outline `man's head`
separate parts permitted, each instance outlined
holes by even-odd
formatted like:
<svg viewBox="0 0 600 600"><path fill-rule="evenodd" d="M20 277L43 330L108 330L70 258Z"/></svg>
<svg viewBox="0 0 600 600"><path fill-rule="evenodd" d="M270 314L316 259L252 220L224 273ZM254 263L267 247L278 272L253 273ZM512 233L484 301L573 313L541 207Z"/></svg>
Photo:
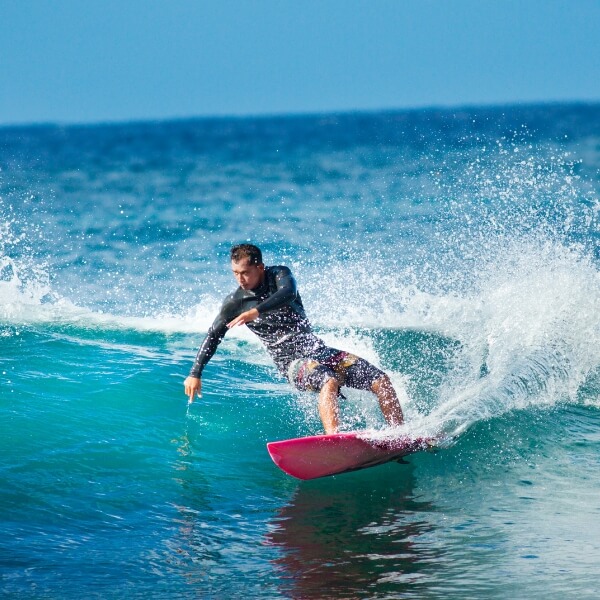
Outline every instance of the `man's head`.
<svg viewBox="0 0 600 600"><path fill-rule="evenodd" d="M260 286L264 280L264 267L261 250L256 246L249 244L241 244L232 247L230 253L231 262L233 274L241 288L245 290L253 290Z"/></svg>

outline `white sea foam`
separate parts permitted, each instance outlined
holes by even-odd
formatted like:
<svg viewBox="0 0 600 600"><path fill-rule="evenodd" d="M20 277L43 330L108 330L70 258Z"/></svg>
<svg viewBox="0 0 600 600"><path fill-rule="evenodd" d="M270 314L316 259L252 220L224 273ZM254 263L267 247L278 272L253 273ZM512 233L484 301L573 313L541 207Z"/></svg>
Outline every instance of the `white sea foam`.
<svg viewBox="0 0 600 600"><path fill-rule="evenodd" d="M435 329L462 342L460 359L441 386L437 407L422 424L428 427L435 423L448 434L456 435L477 421L501 415L511 410L554 405L559 402L579 402L581 386L600 369L600 323L598 318L600 303L600 275L589 259L582 257L574 250L555 244L529 244L516 243L498 260L489 264L481 271L478 286L472 296L451 303L446 296L437 301L428 298L427 322Z"/></svg>

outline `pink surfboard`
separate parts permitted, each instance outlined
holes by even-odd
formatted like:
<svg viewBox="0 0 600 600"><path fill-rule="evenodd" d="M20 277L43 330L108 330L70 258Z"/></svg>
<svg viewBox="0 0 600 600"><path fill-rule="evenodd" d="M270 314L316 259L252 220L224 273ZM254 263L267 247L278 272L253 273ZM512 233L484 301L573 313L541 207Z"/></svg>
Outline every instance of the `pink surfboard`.
<svg viewBox="0 0 600 600"><path fill-rule="evenodd" d="M434 439L420 437L414 438L406 436L393 440L369 439L366 433L354 432L330 435L321 435L271 442L267 444L268 451L275 464L286 473L300 479L307 480L356 470L374 466L398 459L409 454L434 447Z"/></svg>

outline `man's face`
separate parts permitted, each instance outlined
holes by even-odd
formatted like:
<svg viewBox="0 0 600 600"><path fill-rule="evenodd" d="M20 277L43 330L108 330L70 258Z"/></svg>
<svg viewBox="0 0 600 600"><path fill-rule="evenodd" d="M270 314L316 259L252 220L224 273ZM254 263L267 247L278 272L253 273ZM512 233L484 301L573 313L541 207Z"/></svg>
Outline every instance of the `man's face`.
<svg viewBox="0 0 600 600"><path fill-rule="evenodd" d="M251 290L255 289L261 285L264 279L264 264L256 265L250 264L249 258L245 258L238 261L232 261L232 271L240 287L245 290Z"/></svg>

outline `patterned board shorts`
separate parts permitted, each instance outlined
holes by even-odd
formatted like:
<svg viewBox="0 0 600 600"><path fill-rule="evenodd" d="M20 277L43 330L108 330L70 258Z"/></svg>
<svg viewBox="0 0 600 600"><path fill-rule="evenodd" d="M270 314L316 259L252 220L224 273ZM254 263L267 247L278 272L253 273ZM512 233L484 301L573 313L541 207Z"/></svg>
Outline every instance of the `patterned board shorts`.
<svg viewBox="0 0 600 600"><path fill-rule="evenodd" d="M326 382L333 377L337 380L340 385L363 390L371 390L372 384L384 375L382 371L367 361L351 353L328 348L324 355L311 358L301 358L292 362L288 369L288 378L291 384L301 391L319 391Z"/></svg>

